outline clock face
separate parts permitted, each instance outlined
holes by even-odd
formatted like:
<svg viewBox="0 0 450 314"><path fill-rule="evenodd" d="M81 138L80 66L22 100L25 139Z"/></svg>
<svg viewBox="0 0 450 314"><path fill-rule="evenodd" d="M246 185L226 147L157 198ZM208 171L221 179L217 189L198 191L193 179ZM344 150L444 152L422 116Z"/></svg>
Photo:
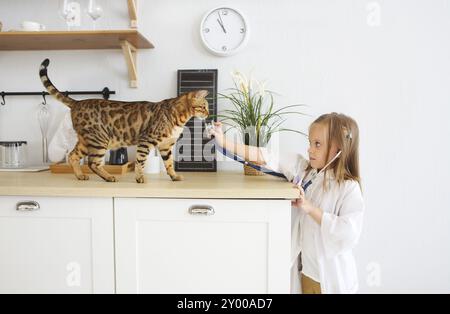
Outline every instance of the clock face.
<svg viewBox="0 0 450 314"><path fill-rule="evenodd" d="M238 10L225 7L221 7L212 10L206 14L201 23L200 32L203 43L211 52L217 55L224 56L230 55L237 52L245 44L249 34L248 25L245 18Z"/></svg>

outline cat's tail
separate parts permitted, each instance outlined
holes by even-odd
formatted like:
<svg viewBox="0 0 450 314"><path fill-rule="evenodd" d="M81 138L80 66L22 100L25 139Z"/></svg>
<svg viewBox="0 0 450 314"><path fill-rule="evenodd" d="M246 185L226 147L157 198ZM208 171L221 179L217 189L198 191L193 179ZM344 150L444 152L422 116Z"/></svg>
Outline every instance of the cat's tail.
<svg viewBox="0 0 450 314"><path fill-rule="evenodd" d="M39 73L40 77L41 80L44 86L50 94L57 98L57 100L58 100L63 103L69 107L73 107L71 106L77 101L60 92L53 84L50 80L47 75L47 68L50 62L49 59L45 59L41 64Z"/></svg>

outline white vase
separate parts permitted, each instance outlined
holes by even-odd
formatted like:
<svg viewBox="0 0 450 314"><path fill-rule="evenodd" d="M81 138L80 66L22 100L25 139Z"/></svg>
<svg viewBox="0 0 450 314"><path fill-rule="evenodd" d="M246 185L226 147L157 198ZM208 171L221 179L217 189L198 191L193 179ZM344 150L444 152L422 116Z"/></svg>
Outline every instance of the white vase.
<svg viewBox="0 0 450 314"><path fill-rule="evenodd" d="M155 149L151 150L147 158L147 159L144 170L145 173L160 173L160 168L161 158L158 152L154 151L156 150Z"/></svg>

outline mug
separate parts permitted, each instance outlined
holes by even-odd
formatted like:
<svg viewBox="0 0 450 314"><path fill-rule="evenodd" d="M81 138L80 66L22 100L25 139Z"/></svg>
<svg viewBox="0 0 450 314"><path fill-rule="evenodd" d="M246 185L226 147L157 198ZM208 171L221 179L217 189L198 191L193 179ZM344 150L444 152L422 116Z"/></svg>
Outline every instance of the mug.
<svg viewBox="0 0 450 314"><path fill-rule="evenodd" d="M45 30L45 26L39 23L31 21L23 21L21 24L21 26L22 30L27 31L41 31Z"/></svg>

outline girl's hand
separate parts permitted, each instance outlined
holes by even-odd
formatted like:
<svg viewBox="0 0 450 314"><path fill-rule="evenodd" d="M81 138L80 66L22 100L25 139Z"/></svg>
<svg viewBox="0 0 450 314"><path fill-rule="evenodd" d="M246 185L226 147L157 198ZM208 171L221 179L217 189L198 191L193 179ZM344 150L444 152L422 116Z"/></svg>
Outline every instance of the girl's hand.
<svg viewBox="0 0 450 314"><path fill-rule="evenodd" d="M222 127L222 123L220 122L214 122L213 124L214 128L210 130L210 134L214 136L221 135L223 135Z"/></svg>
<svg viewBox="0 0 450 314"><path fill-rule="evenodd" d="M215 137L215 139L220 143L218 144L222 143L223 138L224 136L222 128L222 123L220 122L214 122L213 127L214 125L214 128L208 131L210 135Z"/></svg>
<svg viewBox="0 0 450 314"><path fill-rule="evenodd" d="M294 185L294 189L295 188L299 190L299 197L291 202L291 204L295 207L299 208L303 210L308 214L314 209L314 207L312 203L308 200L305 197L305 193L302 187L298 185Z"/></svg>

